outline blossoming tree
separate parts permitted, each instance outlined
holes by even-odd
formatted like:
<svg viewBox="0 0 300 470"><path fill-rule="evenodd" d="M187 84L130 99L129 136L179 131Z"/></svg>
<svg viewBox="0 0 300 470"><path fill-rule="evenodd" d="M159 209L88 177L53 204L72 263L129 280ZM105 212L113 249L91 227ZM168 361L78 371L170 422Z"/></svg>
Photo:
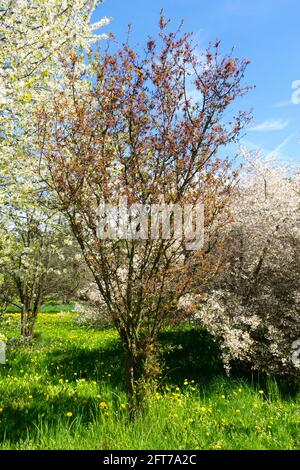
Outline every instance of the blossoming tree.
<svg viewBox="0 0 300 470"><path fill-rule="evenodd" d="M277 162L265 161L259 154L243 149L244 169L233 207L233 221L227 226L228 246L228 262L227 269L216 282L214 292L210 293L208 303L203 310L202 320L216 338L220 340L225 365L229 370L231 362L238 361L247 364L257 370L284 375L299 376L299 370L292 360L292 345L299 337L300 330L299 315L300 307L299 284L300 236L299 232L300 212L300 188L299 169L281 165Z"/></svg>
<svg viewBox="0 0 300 470"><path fill-rule="evenodd" d="M161 328L176 318L178 300L186 294L199 289L194 281L197 273L203 279L216 268L218 245L217 236L218 228L227 222L229 215L226 209L235 175L228 160L217 158L220 148L237 139L248 117L247 113L239 113L234 117L229 110L233 101L246 92L241 83L247 63L230 56L221 56L219 41L199 57L193 47L191 35L168 32L168 24L162 15L160 22L159 42L150 37L143 55L133 50L128 41L118 52L111 52L109 48L96 54L90 66L94 73L85 77L90 82L90 89L82 93L81 83L84 78L78 69L78 56L73 56L64 64L65 70L63 84L52 100L53 112L41 109L38 115L39 149L41 158L47 168L44 178L55 199L57 207L66 215L121 339L126 353L126 379L131 415L140 411L146 383L157 374L156 339ZM97 234L97 208L102 201L118 205L120 196L126 197L130 206L136 203L149 206L158 204L162 197L167 204L190 205L195 206L199 201L205 204L205 232L209 239L205 246L194 252L186 250L185 240L158 238L103 240ZM191 86L198 91L199 100L192 100L188 91Z"/></svg>
<svg viewBox="0 0 300 470"><path fill-rule="evenodd" d="M0 164L1 248L1 272L0 281L7 280L7 275L17 283L21 301L22 317L22 332L27 336L31 334L38 307L48 278L46 270L54 268L50 262L53 240L60 237L60 231L55 235L55 227L58 218L53 217L54 212L45 201L46 193L39 180L32 170L32 162L34 151L31 138L33 134L32 121L34 110L41 103L47 104L49 95L54 86L61 67L60 56L68 55L73 51L89 51L92 46L101 37L95 32L109 21L105 18L91 25L91 16L99 1L73 0L6 0L0 2ZM56 254L59 246L56 242L54 250Z"/></svg>

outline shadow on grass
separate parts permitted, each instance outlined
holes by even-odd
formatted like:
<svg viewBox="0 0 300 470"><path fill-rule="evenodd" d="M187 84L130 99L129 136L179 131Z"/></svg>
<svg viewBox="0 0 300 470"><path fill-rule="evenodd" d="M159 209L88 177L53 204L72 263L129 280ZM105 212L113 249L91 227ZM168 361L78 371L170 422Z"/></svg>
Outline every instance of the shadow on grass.
<svg viewBox="0 0 300 470"><path fill-rule="evenodd" d="M161 334L159 339L163 350L162 359L164 366L164 372L163 376L166 383L173 384L178 384L183 382L186 378L207 386L210 381L218 375L224 375L219 349L212 337L209 333L203 330L190 328L166 331Z"/></svg>
<svg viewBox="0 0 300 470"><path fill-rule="evenodd" d="M48 375L56 380L62 377L70 382L80 378L90 381L102 382L107 380L112 387L119 387L122 385L123 357L122 348L119 342L113 342L109 347L89 350L82 348L70 348L66 353L59 350L55 350L48 354L46 359Z"/></svg>

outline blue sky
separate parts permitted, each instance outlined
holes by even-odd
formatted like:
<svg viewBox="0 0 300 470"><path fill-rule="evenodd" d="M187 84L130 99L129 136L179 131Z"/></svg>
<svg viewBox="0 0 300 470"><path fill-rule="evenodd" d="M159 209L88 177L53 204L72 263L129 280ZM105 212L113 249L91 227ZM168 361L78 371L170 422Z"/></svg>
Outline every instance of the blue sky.
<svg viewBox="0 0 300 470"><path fill-rule="evenodd" d="M112 31L120 41L125 38L128 23L132 23L134 43L143 44L148 35L156 35L159 12L163 6L166 16L173 19L176 25L184 18L185 30L195 32L200 49L206 47L209 41L221 39L224 51L229 51L233 45L237 55L242 58L248 58L251 62L246 74L246 83L256 87L238 104L241 109L253 109L253 121L247 130L242 143L252 148L260 147L266 155L272 153L280 159L300 162L300 92L298 96L299 104L293 104L292 96L297 90L292 88L292 83L298 80L298 92L300 89L300 0L294 0L107 0L98 8L94 16L95 20L105 16L113 17L110 25L105 28L105 32Z"/></svg>

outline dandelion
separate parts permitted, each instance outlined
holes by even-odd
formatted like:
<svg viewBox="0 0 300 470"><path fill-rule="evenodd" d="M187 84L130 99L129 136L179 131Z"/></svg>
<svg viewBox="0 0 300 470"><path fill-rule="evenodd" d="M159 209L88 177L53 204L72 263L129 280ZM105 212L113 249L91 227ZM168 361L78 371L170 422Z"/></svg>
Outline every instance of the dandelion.
<svg viewBox="0 0 300 470"><path fill-rule="evenodd" d="M240 413L242 411L240 409L236 409L235 411L236 413Z"/></svg>
<svg viewBox="0 0 300 470"><path fill-rule="evenodd" d="M0 413L4 412L3 411L3 407L0 407Z"/></svg>
<svg viewBox="0 0 300 470"><path fill-rule="evenodd" d="M120 405L122 409L125 409L126 408L126 404L123 403Z"/></svg>
<svg viewBox="0 0 300 470"><path fill-rule="evenodd" d="M263 390L259 390L258 392L261 396L262 394L263 396L264 392Z"/></svg>
<svg viewBox="0 0 300 470"><path fill-rule="evenodd" d="M226 398L225 395L221 395L221 398L224 399Z"/></svg>
<svg viewBox="0 0 300 470"><path fill-rule="evenodd" d="M105 402L100 402L99 407L102 409L107 409L108 407L107 403Z"/></svg>
<svg viewBox="0 0 300 470"><path fill-rule="evenodd" d="M110 415L108 414L110 413L106 412L105 411L104 416L108 417Z"/></svg>
<svg viewBox="0 0 300 470"><path fill-rule="evenodd" d="M67 418L68 417L72 417L73 413L69 411L69 412L66 413Z"/></svg>
<svg viewBox="0 0 300 470"><path fill-rule="evenodd" d="M28 398L30 400L34 397L31 395L29 395Z"/></svg>
<svg viewBox="0 0 300 470"><path fill-rule="evenodd" d="M188 379L185 379L184 381L184 385L187 386L189 382L188 383Z"/></svg>

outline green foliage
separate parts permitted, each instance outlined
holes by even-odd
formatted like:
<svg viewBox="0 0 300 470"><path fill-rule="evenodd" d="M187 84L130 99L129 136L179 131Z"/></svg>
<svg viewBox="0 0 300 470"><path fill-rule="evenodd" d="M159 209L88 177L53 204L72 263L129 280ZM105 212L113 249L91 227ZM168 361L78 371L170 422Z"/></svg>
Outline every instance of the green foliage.
<svg viewBox="0 0 300 470"><path fill-rule="evenodd" d="M263 386L242 380L224 377L219 362L219 353L207 334L187 326L182 330L166 330L161 337L161 351L164 357L165 371L161 379L159 389L150 397L147 415L133 423L129 423L127 405L122 378L122 349L115 330L85 330L76 326L73 315L67 314L62 315L40 314L37 323L36 336L30 344L21 344L13 338L18 337L19 315L6 315L0 330L8 337L8 363L0 368L0 449L221 449L299 449L300 395L282 397L280 389L273 380Z"/></svg>

